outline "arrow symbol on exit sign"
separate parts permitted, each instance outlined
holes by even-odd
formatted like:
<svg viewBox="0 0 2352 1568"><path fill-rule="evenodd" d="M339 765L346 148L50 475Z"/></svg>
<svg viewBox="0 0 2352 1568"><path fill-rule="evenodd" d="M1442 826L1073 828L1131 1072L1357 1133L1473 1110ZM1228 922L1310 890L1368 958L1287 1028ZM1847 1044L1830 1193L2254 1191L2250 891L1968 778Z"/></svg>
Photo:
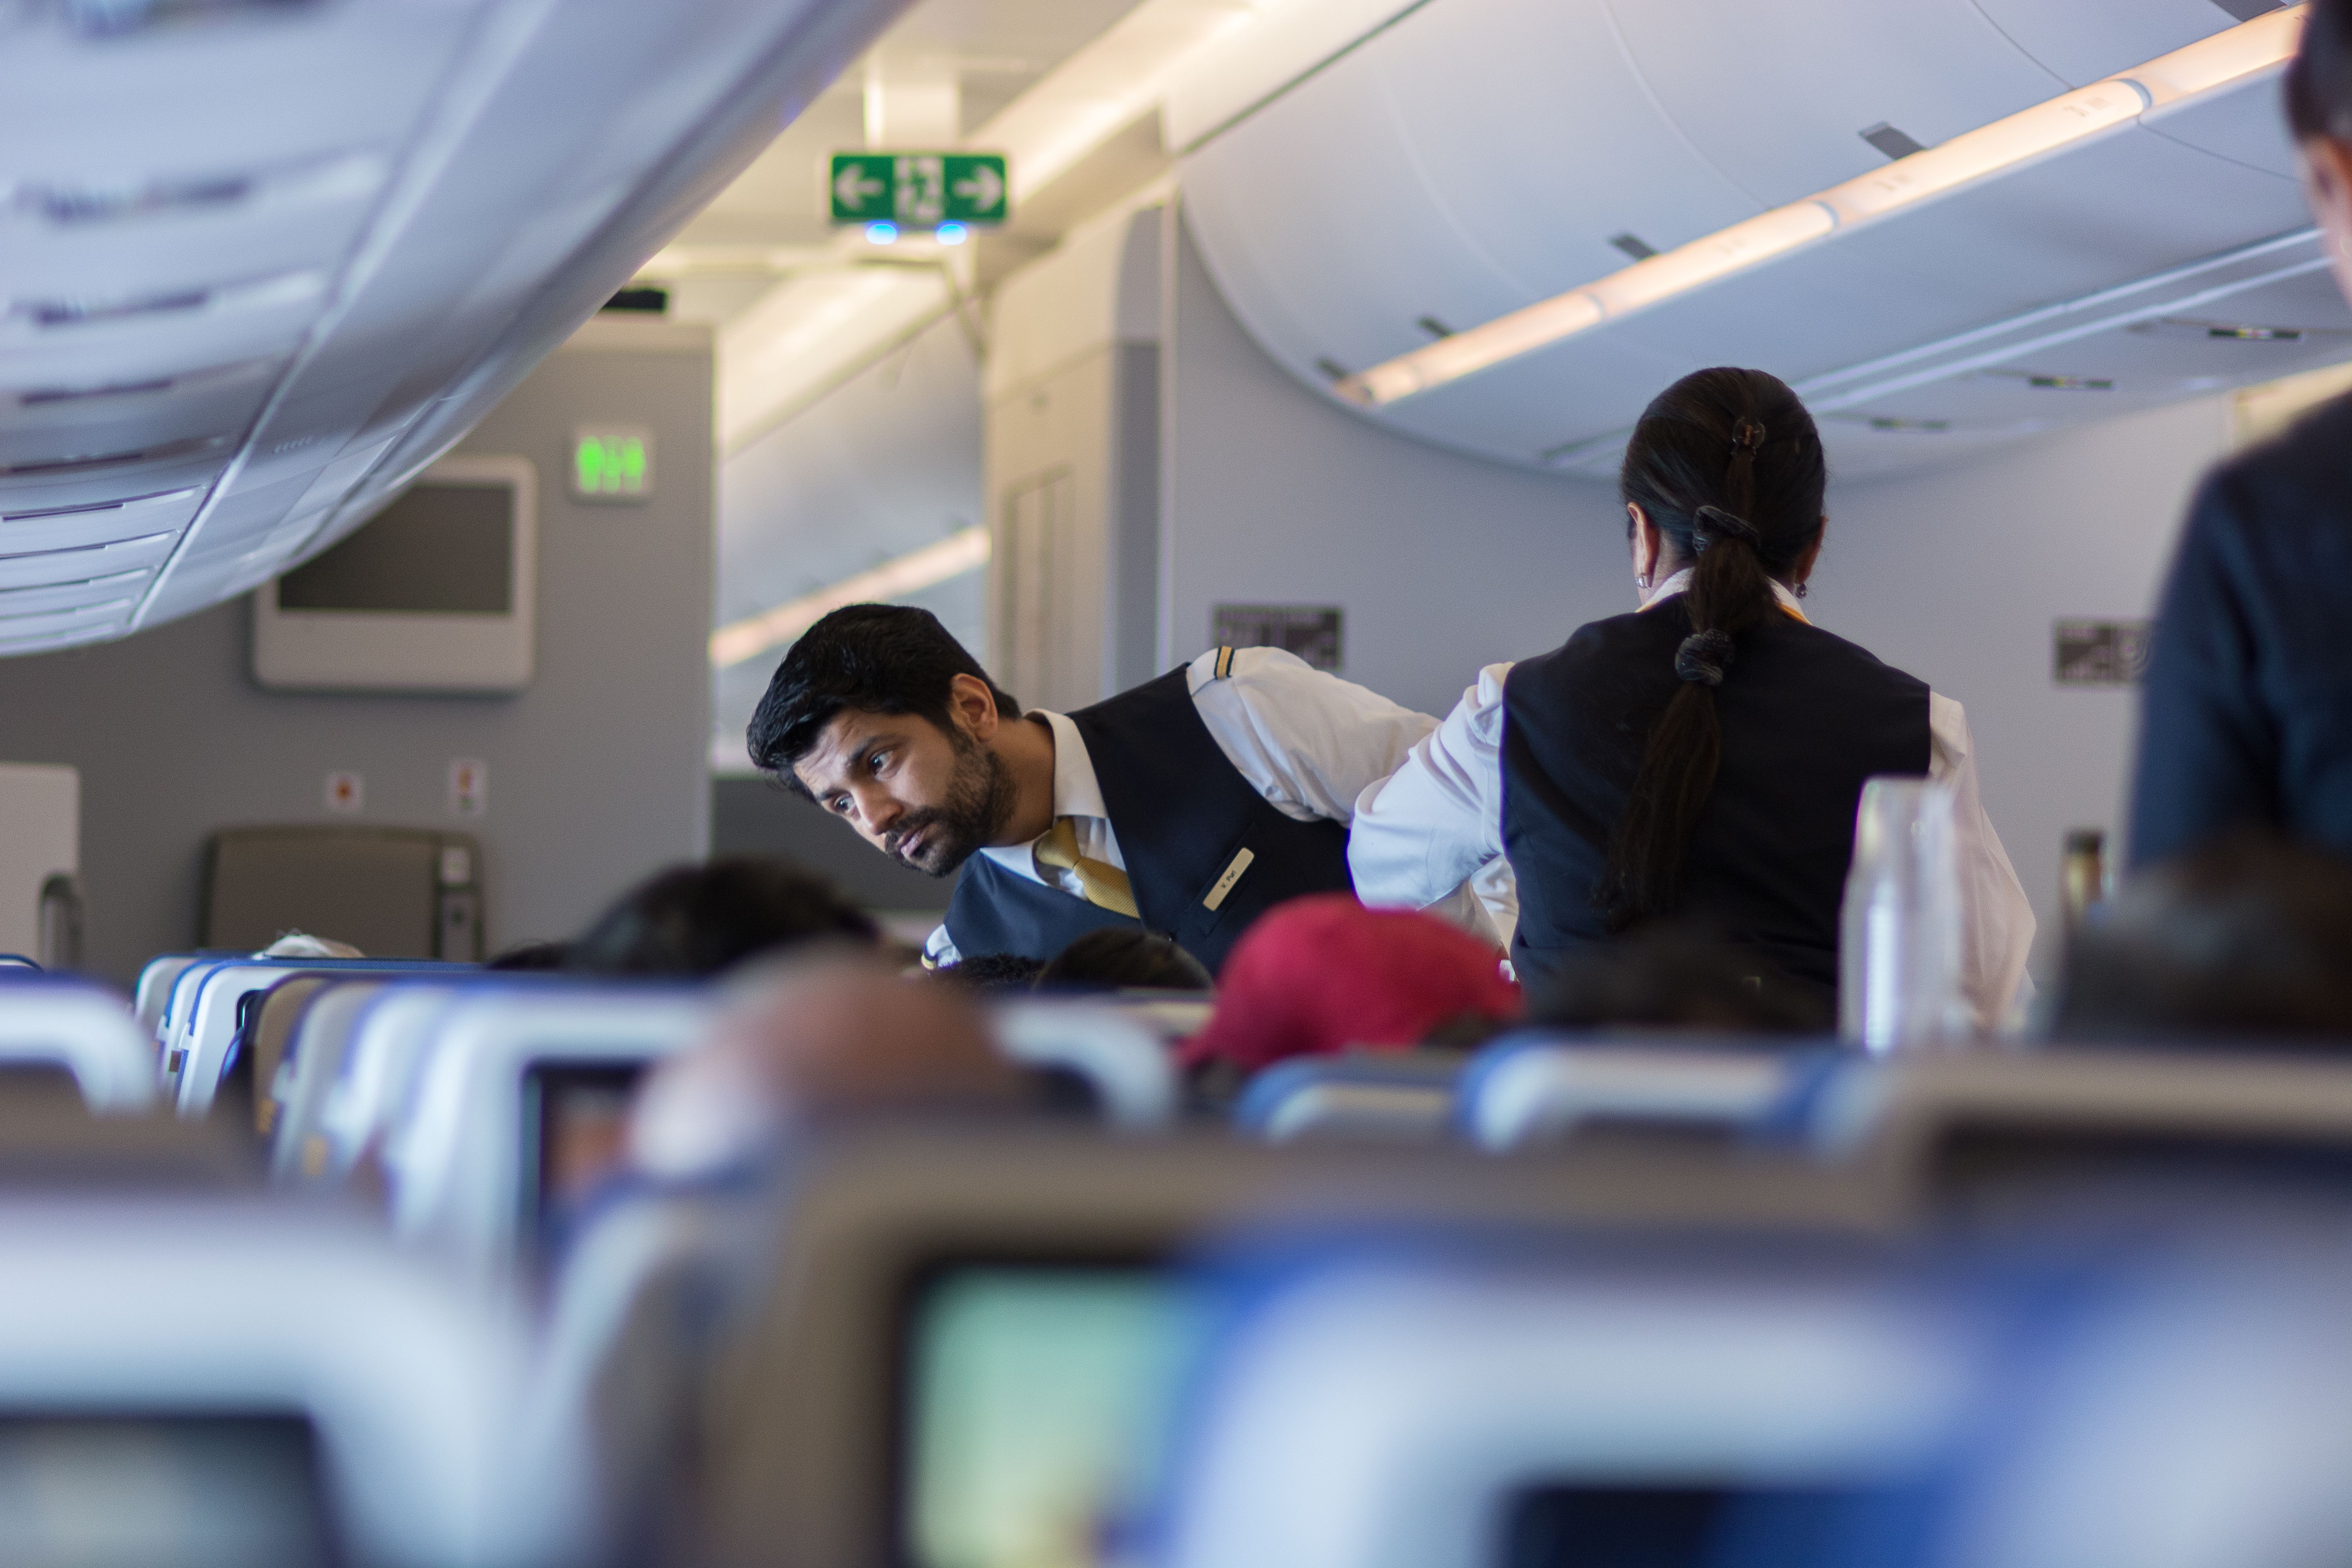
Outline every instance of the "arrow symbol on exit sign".
<svg viewBox="0 0 2352 1568"><path fill-rule="evenodd" d="M971 178L954 183L952 189L955 195L971 199L977 212L985 213L995 209L1002 202L1005 193L1004 182L993 166L983 163L976 169Z"/></svg>
<svg viewBox="0 0 2352 1568"><path fill-rule="evenodd" d="M847 163L841 168L834 182L834 196L838 205L852 212L862 210L866 197L883 195L887 187L881 180L864 176L864 171L856 163Z"/></svg>

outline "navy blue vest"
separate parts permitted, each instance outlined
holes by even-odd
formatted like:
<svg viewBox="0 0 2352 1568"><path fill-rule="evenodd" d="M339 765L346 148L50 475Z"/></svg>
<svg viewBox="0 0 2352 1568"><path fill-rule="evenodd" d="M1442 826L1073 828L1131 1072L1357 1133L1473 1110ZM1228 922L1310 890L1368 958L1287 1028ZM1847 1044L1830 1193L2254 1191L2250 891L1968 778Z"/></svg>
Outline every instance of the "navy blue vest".
<svg viewBox="0 0 2352 1568"><path fill-rule="evenodd" d="M1243 931L1269 906L1306 893L1351 890L1344 826L1326 819L1299 822L1276 810L1236 771L1201 720L1191 694L1186 667L1068 716L1087 745L1144 926L1171 935L1214 973ZM965 864L945 920L950 937L963 956L1005 952L1049 961L1076 938L1100 927L1136 925L1126 917L1008 870L976 853ZM1245 849L1249 861L1212 910L1206 901Z"/></svg>
<svg viewBox="0 0 2352 1568"><path fill-rule="evenodd" d="M1930 760L1928 687L1853 644L1785 615L1774 614L1739 638L1736 663L1715 694L1723 739L1717 781L1685 850L1683 917L1744 945L1790 977L1835 992L1840 906L1863 783L1874 773L1925 775ZM1524 980L1545 977L1573 950L1610 940L1604 911L1592 899L1654 721L1681 684L1674 670L1675 649L1692 628L1679 595L1648 611L1585 625L1559 650L1517 664L1505 687L1503 837L1522 901L1513 955Z"/></svg>

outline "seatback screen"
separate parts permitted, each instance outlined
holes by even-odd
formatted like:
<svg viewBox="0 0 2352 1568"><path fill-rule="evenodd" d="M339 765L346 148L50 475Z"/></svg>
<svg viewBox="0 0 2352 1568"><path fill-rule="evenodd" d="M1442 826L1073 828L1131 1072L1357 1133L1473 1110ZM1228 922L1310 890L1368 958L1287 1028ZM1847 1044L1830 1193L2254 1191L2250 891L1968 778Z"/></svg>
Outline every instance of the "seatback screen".
<svg viewBox="0 0 2352 1568"><path fill-rule="evenodd" d="M1119 1536L1156 1467L1176 1382L1199 1333L1200 1310L1172 1275L1146 1266L976 1265L935 1272L910 1301L902 1366L900 1523L904 1559L922 1568L1086 1568L1119 1556Z"/></svg>
<svg viewBox="0 0 2352 1568"><path fill-rule="evenodd" d="M427 482L412 488L359 530L279 580L277 593L280 610L508 615L513 612L512 563L515 492L503 485Z"/></svg>
<svg viewBox="0 0 2352 1568"><path fill-rule="evenodd" d="M12 1563L74 1565L78 1568L321 1568L340 1561L315 1436L309 1421L298 1416L60 1415L0 1416L0 1553Z"/></svg>
<svg viewBox="0 0 2352 1568"><path fill-rule="evenodd" d="M535 1064L525 1075L523 1100L524 1221L532 1239L542 1242L603 1179L618 1168L625 1151L626 1121L631 1097L646 1067L644 1062L580 1062Z"/></svg>
<svg viewBox="0 0 2352 1568"><path fill-rule="evenodd" d="M1513 1496L1506 1506L1500 1568L1725 1568L1748 1564L1861 1561L1838 1549L1853 1546L1865 1521L1875 1521L1874 1495L1845 1489L1673 1484L1644 1485L1574 1483L1530 1487ZM1868 1539L1884 1543L1886 1535L1877 1531Z"/></svg>

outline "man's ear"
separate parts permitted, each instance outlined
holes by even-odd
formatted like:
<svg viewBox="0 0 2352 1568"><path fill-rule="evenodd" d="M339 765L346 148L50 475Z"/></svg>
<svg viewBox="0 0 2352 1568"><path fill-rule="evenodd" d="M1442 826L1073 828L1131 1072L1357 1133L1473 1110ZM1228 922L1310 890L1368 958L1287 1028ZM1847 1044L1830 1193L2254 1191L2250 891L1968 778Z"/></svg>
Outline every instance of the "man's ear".
<svg viewBox="0 0 2352 1568"><path fill-rule="evenodd" d="M991 689L985 681L970 674L959 673L950 678L950 712L961 728L975 740L982 743L990 742L999 729L1001 721Z"/></svg>

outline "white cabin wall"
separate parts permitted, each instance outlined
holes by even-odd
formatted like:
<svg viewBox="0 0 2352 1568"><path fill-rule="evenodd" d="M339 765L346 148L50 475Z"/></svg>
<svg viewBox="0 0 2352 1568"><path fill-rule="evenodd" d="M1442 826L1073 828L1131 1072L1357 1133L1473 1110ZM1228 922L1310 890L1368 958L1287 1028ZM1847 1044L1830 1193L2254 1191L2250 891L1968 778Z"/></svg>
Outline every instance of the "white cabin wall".
<svg viewBox="0 0 2352 1568"><path fill-rule="evenodd" d="M250 823L429 826L474 833L484 843L487 939L492 950L522 938L570 935L631 882L666 864L706 852L710 814L705 766L712 561L711 348L701 329L604 317L536 368L456 449L527 455L541 473L537 677L515 696L341 695L263 691L250 678L250 608L239 599L114 643L0 662L0 724L13 761L68 763L80 772L87 967L125 982L150 955L194 942L204 841L216 828ZM656 438L656 494L644 506L574 503L564 482L572 430L583 422L648 426ZM446 770L457 757L488 763L488 813L467 818L451 814ZM325 776L339 769L363 774L364 808L352 817L324 810Z"/></svg>
<svg viewBox="0 0 2352 1568"><path fill-rule="evenodd" d="M982 521L980 365L967 326L946 315L868 363L805 407L722 454L719 466L716 621L720 625L754 616L971 527ZM782 646L714 673L710 763L721 773L749 773L745 728L787 647ZM929 609L976 654L984 649L983 573L976 570L901 596L899 601Z"/></svg>
<svg viewBox="0 0 2352 1568"><path fill-rule="evenodd" d="M1307 391L1251 340L1219 294L1187 234L1175 244L1173 302L1164 338L1161 665L1192 657L1208 645L1216 603L1337 605L1344 608L1343 675L1433 716L1447 712L1482 666L1555 647L1580 624L1634 607L1630 556L1613 489L1456 455L1381 429Z"/></svg>
<svg viewBox="0 0 2352 1568"><path fill-rule="evenodd" d="M2108 829L2111 855L2122 854L2138 712L2137 689L2060 687L2053 679L2053 621L2062 618L2131 618L2151 616L2194 484L2228 447L2230 398L2222 395L2133 415L2019 444L1916 477L1831 487L1829 534L1806 610L1822 625L1864 646L1966 705L1977 747L1984 802L2041 920L2044 965L2058 918L2058 870L2064 831L2074 826Z"/></svg>
<svg viewBox="0 0 2352 1568"><path fill-rule="evenodd" d="M1121 207L1074 230L1055 249L1005 279L994 301L983 390L985 403L984 479L992 531L989 667L1023 702L1060 710L1084 706L1157 674L1157 605L1161 206Z"/></svg>

